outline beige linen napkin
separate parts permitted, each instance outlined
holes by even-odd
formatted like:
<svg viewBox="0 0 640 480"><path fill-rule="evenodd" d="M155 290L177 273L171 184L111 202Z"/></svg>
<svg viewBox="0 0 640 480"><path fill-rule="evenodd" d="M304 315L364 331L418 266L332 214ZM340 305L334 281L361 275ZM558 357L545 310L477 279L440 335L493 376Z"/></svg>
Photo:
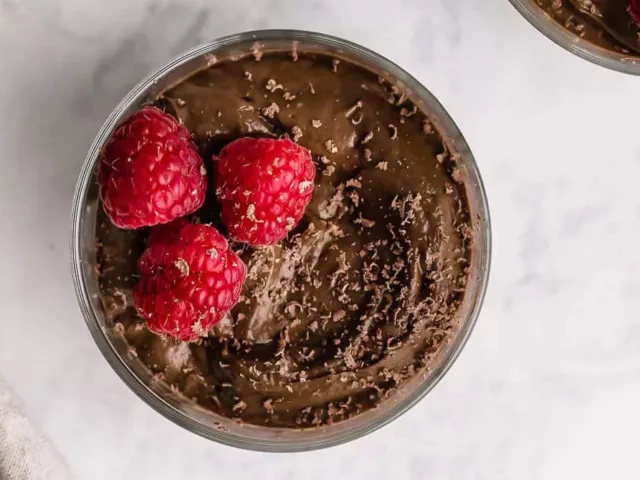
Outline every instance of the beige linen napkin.
<svg viewBox="0 0 640 480"><path fill-rule="evenodd" d="M10 394L7 386L0 377L0 480L70 480L71 476L64 462L51 445L34 427L23 414Z"/></svg>

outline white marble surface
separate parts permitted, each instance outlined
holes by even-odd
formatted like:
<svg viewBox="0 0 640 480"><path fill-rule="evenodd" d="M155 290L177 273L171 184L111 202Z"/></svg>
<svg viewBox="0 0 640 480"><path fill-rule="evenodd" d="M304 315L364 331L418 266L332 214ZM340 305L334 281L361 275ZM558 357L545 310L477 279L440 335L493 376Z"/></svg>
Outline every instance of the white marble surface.
<svg viewBox="0 0 640 480"><path fill-rule="evenodd" d="M0 0L0 250L0 374L20 397L32 419L57 446L79 479L180 478L324 479L329 478L486 479L491 480L639 478L640 468L636 459L640 426L640 196L633 190L640 177L640 140L637 109L640 104L640 80L595 67L561 50L529 26L505 0L233 0L138 0ZM444 381L420 404L390 426L354 443L325 451L284 456L246 452L210 443L171 424L142 403L115 375L96 349L76 306L68 266L68 218L77 172L95 132L122 95L152 68L201 41L241 30L280 27L305 28L339 35L373 48L406 68L437 95L463 131L476 156L488 190L493 221L494 251L492 278L483 313L468 346Z"/></svg>

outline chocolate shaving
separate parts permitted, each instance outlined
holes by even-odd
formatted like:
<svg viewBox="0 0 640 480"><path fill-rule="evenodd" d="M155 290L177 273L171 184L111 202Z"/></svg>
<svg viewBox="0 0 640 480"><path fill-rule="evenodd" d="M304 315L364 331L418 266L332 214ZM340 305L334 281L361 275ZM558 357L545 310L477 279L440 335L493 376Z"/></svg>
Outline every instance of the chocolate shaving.
<svg viewBox="0 0 640 480"><path fill-rule="evenodd" d="M451 173L451 177L456 183L461 184L464 182L464 176L462 172L459 167L455 167L452 171Z"/></svg>
<svg viewBox="0 0 640 480"><path fill-rule="evenodd" d="M292 137L294 142L298 142L298 141L303 135L303 133L299 126L295 126L291 128Z"/></svg>
<svg viewBox="0 0 640 480"><path fill-rule="evenodd" d="M189 274L189 266L185 259L179 258L175 263L176 268L180 271L181 275L185 277L190 275Z"/></svg>
<svg viewBox="0 0 640 480"><path fill-rule="evenodd" d="M278 90L282 90L284 89L283 85L277 83L275 79L269 79L266 84L265 87L266 90L273 93L274 92Z"/></svg>
<svg viewBox="0 0 640 480"><path fill-rule="evenodd" d="M357 125L361 123L364 117L363 113L361 112L357 112L357 114L351 119L351 123L354 125Z"/></svg>
<svg viewBox="0 0 640 480"><path fill-rule="evenodd" d="M255 61L258 62L261 60L264 54L262 50L261 51L262 46L259 42L255 42L252 46L252 50L251 51Z"/></svg>
<svg viewBox="0 0 640 480"><path fill-rule="evenodd" d="M275 411L273 405L273 399L269 398L263 402L263 407L268 414L272 415L274 412Z"/></svg>
<svg viewBox="0 0 640 480"><path fill-rule="evenodd" d="M329 165L323 170L322 174L325 176L331 176L335 172L335 168L333 165Z"/></svg>
<svg viewBox="0 0 640 480"><path fill-rule="evenodd" d="M374 137L374 133L370 131L370 132L367 133L360 143L362 145L364 145L368 143Z"/></svg>
<svg viewBox="0 0 640 480"><path fill-rule="evenodd" d="M261 109L261 113L266 117L270 118L274 118L276 114L277 114L281 111L280 110L279 106L275 103L273 103L269 106Z"/></svg>
<svg viewBox="0 0 640 480"><path fill-rule="evenodd" d="M407 118L412 116L416 114L418 110L418 109L417 105L413 105L412 109L410 110L406 108L403 107L400 111L400 115L403 117Z"/></svg>
<svg viewBox="0 0 640 480"><path fill-rule="evenodd" d="M359 217L353 220L353 223L356 224L361 225L367 228L371 228L375 226L375 221L364 218L363 218L361 214L359 214Z"/></svg>
<svg viewBox="0 0 640 480"><path fill-rule="evenodd" d="M331 153L334 154L338 152L338 149L335 143L332 139L328 139L330 140L325 141L324 145L327 150Z"/></svg>
<svg viewBox="0 0 640 480"><path fill-rule="evenodd" d="M240 400L236 402L232 409L233 413L237 412L242 413L247 408L247 404L244 401ZM231 386L230 383L229 386Z"/></svg>
<svg viewBox="0 0 640 480"><path fill-rule="evenodd" d="M362 101L359 101L355 104L345 112L345 117L348 118L356 112L356 110L361 109L363 105Z"/></svg>

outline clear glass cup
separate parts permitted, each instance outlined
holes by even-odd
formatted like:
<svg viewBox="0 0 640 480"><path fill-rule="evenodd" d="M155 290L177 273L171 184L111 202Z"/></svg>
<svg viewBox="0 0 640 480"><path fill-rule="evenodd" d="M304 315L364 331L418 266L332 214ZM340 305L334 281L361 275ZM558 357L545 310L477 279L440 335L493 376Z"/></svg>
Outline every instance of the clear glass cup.
<svg viewBox="0 0 640 480"><path fill-rule="evenodd" d="M532 0L510 0L511 4L539 31L561 47L574 54L593 63L612 70L634 75L640 75L640 55L636 56L627 55L611 51L583 39L569 31L555 21Z"/></svg>
<svg viewBox="0 0 640 480"><path fill-rule="evenodd" d="M406 72L388 60L365 48L337 38L310 32L282 30L278 31L257 31L228 36L200 46L176 58L141 82L120 102L99 131L82 166L73 201L71 232L71 268L79 305L88 327L98 347L117 374L147 404L173 422L199 435L224 444L247 449L279 452L311 450L340 444L367 434L395 419L426 395L448 371L468 339L480 311L489 275L491 240L487 200L477 166L467 144L451 118L430 92ZM153 381L151 373L135 355L130 352L126 343L105 317L98 298L98 281L96 273L96 212L101 208L96 181L96 165L100 150L116 126L144 103L194 70L206 67L212 59L245 54L251 51L257 41L263 50L290 50L296 41L298 50L330 53L368 68L404 90L411 100L428 115L448 143L449 149L460 154L462 171L465 176L473 226L476 234L472 262L472 273L463 304L460 327L448 347L442 351L427 376L420 375L377 408L358 415L351 419L311 430L278 429L238 423L207 410L174 392L165 383Z"/></svg>

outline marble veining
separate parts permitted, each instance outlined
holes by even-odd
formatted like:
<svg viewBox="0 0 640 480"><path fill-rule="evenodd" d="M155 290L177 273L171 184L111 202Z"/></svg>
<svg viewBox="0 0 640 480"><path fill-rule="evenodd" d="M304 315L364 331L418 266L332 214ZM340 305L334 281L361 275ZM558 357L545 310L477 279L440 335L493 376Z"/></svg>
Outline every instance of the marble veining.
<svg viewBox="0 0 640 480"><path fill-rule="evenodd" d="M640 104L639 79L602 69L570 55L540 35L504 0L351 0L266 0L180 0L0 0L0 201L2 268L0 283L0 374L19 396L32 420L56 445L78 478L105 479L152 478L332 478L481 479L492 480L637 478L640 471L635 458L640 418L640 261L636 252L640 230L640 199L634 191L640 174L640 144L635 107ZM467 347L444 381L421 403L394 423L359 441L333 449L285 457L239 451L207 442L162 419L129 391L98 353L76 306L68 266L69 211L77 173L95 133L112 108L139 79L181 51L218 36L249 29L282 27L309 29L341 36L372 48L406 68L438 97L462 129L476 156L488 191L493 222L494 252L491 281L483 313Z"/></svg>

